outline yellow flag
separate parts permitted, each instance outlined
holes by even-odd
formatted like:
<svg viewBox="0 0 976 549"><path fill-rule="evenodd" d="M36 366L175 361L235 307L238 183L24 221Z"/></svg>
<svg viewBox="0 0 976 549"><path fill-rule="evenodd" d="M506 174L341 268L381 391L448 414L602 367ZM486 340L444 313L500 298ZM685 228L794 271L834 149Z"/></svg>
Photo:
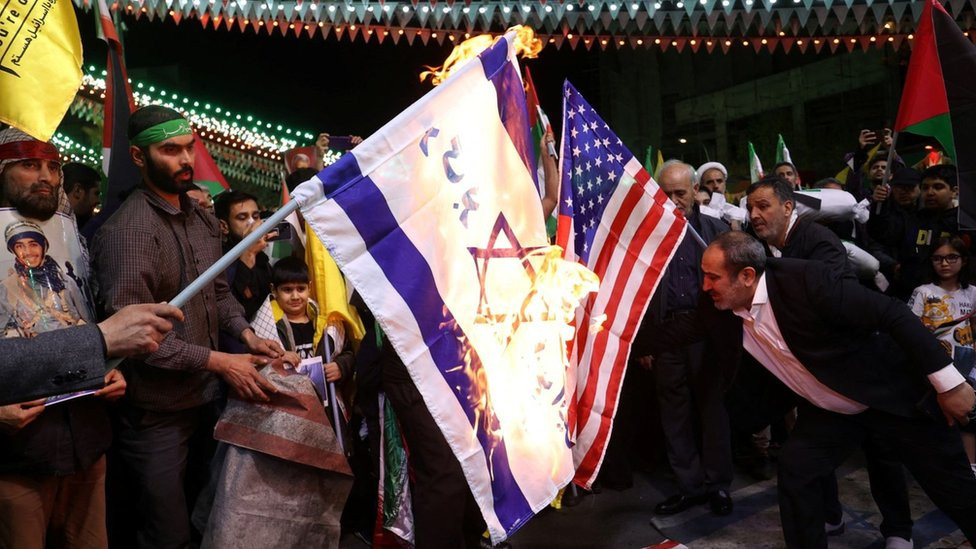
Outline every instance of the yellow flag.
<svg viewBox="0 0 976 549"><path fill-rule="evenodd" d="M306 263L309 269L310 285L310 295L319 304L319 317L316 322L316 330L315 339L316 345L329 321L341 320L345 325L346 341L360 341L365 333L364 326L355 309L349 305L344 279L337 265L313 231L306 229Z"/></svg>
<svg viewBox="0 0 976 549"><path fill-rule="evenodd" d="M39 140L46 141L50 139L73 100L82 80L82 48L76 16L70 0L6 0L0 3L0 120L24 131Z"/></svg>
<svg viewBox="0 0 976 549"><path fill-rule="evenodd" d="M852 171L849 166L846 166L834 177L843 184L846 184L848 178Z"/></svg>

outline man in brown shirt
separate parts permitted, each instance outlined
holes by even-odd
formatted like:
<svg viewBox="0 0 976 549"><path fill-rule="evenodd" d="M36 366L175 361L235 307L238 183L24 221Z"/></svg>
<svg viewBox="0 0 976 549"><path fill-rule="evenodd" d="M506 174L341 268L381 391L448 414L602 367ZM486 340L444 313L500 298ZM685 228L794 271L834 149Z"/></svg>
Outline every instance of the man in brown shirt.
<svg viewBox="0 0 976 549"><path fill-rule="evenodd" d="M243 316L243 309L230 293L225 278L221 275L183 306L185 321L176 325L156 352L122 366L130 385L116 417L116 441L126 490L132 497L136 539L117 540L125 546L152 547L183 547L192 540L188 506L205 480L213 448L212 429L217 416L223 381L240 397L264 402L275 388L256 372L256 367L284 354L279 345L257 337ZM186 119L177 112L161 106L147 106L132 113L129 125L130 155L144 177L113 216L95 233L93 252L104 308L109 315L129 304L171 300L221 256L219 229L213 216L184 195L193 186L194 136ZM238 335L251 355L216 352L219 329Z"/></svg>

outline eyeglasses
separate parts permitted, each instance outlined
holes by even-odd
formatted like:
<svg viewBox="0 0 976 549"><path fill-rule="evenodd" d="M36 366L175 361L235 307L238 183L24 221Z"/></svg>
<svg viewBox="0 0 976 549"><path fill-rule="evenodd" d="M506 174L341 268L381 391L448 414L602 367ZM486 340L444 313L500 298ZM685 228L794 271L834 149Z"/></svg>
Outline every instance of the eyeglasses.
<svg viewBox="0 0 976 549"><path fill-rule="evenodd" d="M957 254L948 254L946 255L932 255L930 260L934 263L938 264L944 262L949 264L953 264L961 260L961 255Z"/></svg>

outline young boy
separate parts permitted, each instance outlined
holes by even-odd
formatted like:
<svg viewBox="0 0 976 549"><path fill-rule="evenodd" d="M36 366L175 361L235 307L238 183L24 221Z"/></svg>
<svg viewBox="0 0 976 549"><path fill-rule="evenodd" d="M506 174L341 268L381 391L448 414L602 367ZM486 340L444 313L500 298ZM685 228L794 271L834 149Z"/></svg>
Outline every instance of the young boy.
<svg viewBox="0 0 976 549"><path fill-rule="evenodd" d="M296 353L299 360L317 356L325 357L325 343L327 339L331 353L331 361L325 364L326 381L333 382L348 378L352 371L354 356L351 350L346 349L336 353L334 339L324 331L324 327L315 326L319 308L316 303L309 299L309 286L310 280L307 266L299 258L287 257L278 261L273 267L271 290L275 303L282 313L281 318L276 324L279 336L286 351ZM320 333L321 337L316 344L316 337Z"/></svg>
<svg viewBox="0 0 976 549"><path fill-rule="evenodd" d="M330 422L332 414L321 407L322 399L306 377L272 363L261 372L278 390L267 404L230 399L214 433L225 451L213 504L202 546L227 548L264 547L338 549L341 532L340 518L352 485L352 472ZM321 354L324 344L315 345L316 335L335 344L322 328L316 331L317 307L309 298L309 275L306 265L297 258L285 258L275 264L271 276L272 306L283 345L287 350L283 361L296 367L301 359ZM325 368L328 381L350 378L353 354L347 350L334 354Z"/></svg>

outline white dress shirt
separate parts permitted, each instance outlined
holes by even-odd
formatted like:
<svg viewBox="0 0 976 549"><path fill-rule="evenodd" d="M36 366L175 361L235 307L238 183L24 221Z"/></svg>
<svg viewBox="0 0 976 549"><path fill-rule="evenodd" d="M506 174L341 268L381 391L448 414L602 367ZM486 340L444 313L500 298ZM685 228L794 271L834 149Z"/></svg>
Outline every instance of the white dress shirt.
<svg viewBox="0 0 976 549"><path fill-rule="evenodd" d="M860 413L866 410L867 406L837 393L822 383L802 365L787 346L780 330L768 297L765 274L759 278L750 309L736 309L732 311L743 320L743 347L768 370L793 391L813 404L825 410L847 415ZM949 361L949 365L940 370L927 376L937 392L945 392L964 382L963 377Z"/></svg>
<svg viewBox="0 0 976 549"><path fill-rule="evenodd" d="M794 209L788 222L788 225L786 231L786 238L784 238L784 243L788 240L790 233L792 230L798 219L798 212ZM774 258L782 258L782 251L778 248L768 243L767 244Z"/></svg>

